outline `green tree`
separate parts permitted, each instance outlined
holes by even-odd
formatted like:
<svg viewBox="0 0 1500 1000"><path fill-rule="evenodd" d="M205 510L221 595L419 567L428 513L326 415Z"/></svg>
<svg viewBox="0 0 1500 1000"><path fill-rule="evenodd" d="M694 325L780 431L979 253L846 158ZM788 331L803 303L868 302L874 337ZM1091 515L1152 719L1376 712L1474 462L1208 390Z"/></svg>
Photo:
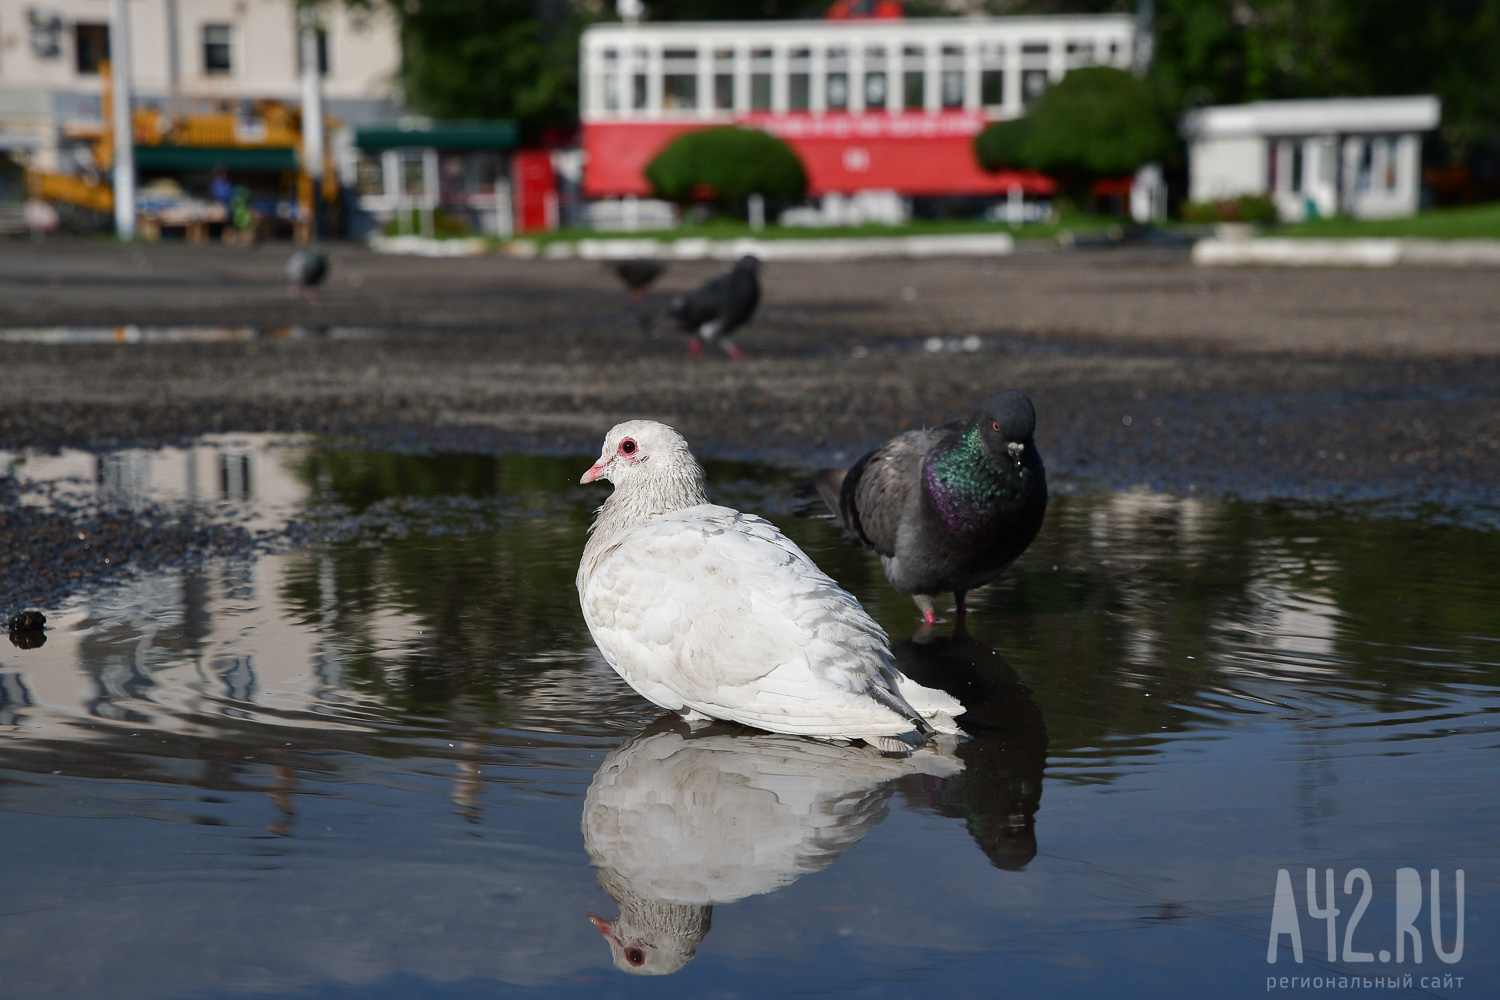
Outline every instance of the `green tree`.
<svg viewBox="0 0 1500 1000"><path fill-rule="evenodd" d="M516 119L526 125L569 123L577 119L577 42L585 20L564 4L516 0L406 0L392 3L401 21L403 56L401 79L408 103L416 110L439 117L461 118L484 117Z"/></svg>
<svg viewBox="0 0 1500 1000"><path fill-rule="evenodd" d="M796 153L782 140L757 129L734 127L716 127L684 133L670 143L652 159L643 172L657 196L682 203L707 196L724 205L741 207L750 195L758 193L768 198L791 201L802 198L806 188L806 173Z"/></svg>
<svg viewBox="0 0 1500 1000"><path fill-rule="evenodd" d="M1089 180L1127 175L1146 163L1169 155L1176 141L1159 108L1151 85L1128 72L1110 67L1086 67L1070 72L1039 99L1025 118L993 124L976 138L975 151L983 168L993 171L1008 167L1035 169L1057 177L1075 197L1084 197Z"/></svg>

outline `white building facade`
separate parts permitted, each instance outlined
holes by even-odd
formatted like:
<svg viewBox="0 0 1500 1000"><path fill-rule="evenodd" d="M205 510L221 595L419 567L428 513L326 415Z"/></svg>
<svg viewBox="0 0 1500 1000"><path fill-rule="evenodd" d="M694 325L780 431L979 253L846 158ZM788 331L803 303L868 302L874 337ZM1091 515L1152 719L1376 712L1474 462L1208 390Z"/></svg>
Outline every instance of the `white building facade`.
<svg viewBox="0 0 1500 1000"><path fill-rule="evenodd" d="M1343 214L1359 218L1391 218L1415 214L1420 206L1421 135L1438 127L1441 108L1437 97L1427 96L1263 102L1202 108L1185 116L1182 132L1189 142L1190 201L1209 202L1249 195L1270 195L1283 222Z"/></svg>
<svg viewBox="0 0 1500 1000"><path fill-rule="evenodd" d="M261 99L300 102L296 0L128 0L132 87L136 104L183 111ZM67 169L59 160L60 134L69 126L100 123L101 62L109 53L109 0L0 0L0 150L43 170ZM400 59L399 29L392 14L379 4L366 11L331 2L322 8L323 34L320 57L326 113L356 123L394 117Z"/></svg>

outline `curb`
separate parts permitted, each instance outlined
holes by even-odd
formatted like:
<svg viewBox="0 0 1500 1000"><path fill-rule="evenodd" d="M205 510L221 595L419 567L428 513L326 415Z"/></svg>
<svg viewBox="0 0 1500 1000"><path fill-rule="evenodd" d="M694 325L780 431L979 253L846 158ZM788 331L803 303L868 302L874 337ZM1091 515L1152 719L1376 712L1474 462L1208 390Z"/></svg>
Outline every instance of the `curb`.
<svg viewBox="0 0 1500 1000"><path fill-rule="evenodd" d="M713 240L704 238L684 238L670 241L651 239L581 239L576 244L556 243L545 246L540 255L547 259L618 260L635 258L732 261L749 254L766 261L836 261L875 258L918 258L952 256L998 256L1013 253L1016 241L1007 232L895 237L754 239Z"/></svg>
<svg viewBox="0 0 1500 1000"><path fill-rule="evenodd" d="M1442 240L1407 238L1300 239L1296 238L1215 238L1199 240L1192 250L1193 263L1202 266L1264 265L1271 266L1391 267L1401 265L1464 267L1500 267L1500 240Z"/></svg>

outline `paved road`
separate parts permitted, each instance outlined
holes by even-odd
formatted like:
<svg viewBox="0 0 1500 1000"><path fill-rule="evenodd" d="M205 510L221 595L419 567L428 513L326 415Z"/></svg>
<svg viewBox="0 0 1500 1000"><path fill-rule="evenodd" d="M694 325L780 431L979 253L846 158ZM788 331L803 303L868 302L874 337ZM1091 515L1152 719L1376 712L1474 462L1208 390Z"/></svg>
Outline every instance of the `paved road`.
<svg viewBox="0 0 1500 1000"><path fill-rule="evenodd" d="M1005 259L768 265L764 308L740 340L750 360L692 362L676 334L643 330L642 311L715 272L718 264L676 264L645 308L634 305L600 264L501 259L423 260L335 246L331 281L316 304L290 300L281 275L289 247L234 248L0 243L0 328L127 324L231 327L250 339L209 343L70 345L6 344L0 391L0 445L50 445L173 437L213 429L302 429L356 434L375 443L418 448L592 450L613 420L644 415L671 421L705 453L809 464L849 458L900 428L955 418L991 388L1010 384L1031 392L1040 413L1039 441L1055 482L1065 486L1097 483L1270 496L1431 501L1458 508L1495 507L1500 476L1500 286L1492 272L1409 268L1382 271L1196 269L1181 252L1156 248L1062 252L1027 250Z"/></svg>

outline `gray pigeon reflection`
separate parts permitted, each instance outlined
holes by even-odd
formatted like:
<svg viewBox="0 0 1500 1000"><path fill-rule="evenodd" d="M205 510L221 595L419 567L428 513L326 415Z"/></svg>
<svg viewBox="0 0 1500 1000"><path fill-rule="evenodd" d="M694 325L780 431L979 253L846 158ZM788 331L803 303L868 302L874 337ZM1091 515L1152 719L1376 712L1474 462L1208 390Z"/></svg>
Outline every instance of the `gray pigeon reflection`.
<svg viewBox="0 0 1500 1000"><path fill-rule="evenodd" d="M962 772L948 778L923 780L923 796L928 806L941 815L963 820L971 837L996 869L1022 871L1037 853L1035 816L1040 804L1049 739L1043 715L1013 668L993 649L970 635L961 620L954 632L941 636L925 625L909 641L891 644L896 663L903 673L922 684L939 688L959 698L967 708L962 723L970 738L957 745L956 754L963 763Z"/></svg>
<svg viewBox="0 0 1500 1000"><path fill-rule="evenodd" d="M600 884L621 909L614 921L588 915L608 943L616 967L640 975L668 975L686 966L711 926L712 906L783 888L805 874L824 870L886 817L892 781L907 775L951 776L962 768L955 760L925 749L905 758L887 757L868 747L835 744L794 736L761 733L723 722L690 728L674 716L662 718L611 752L594 777L585 800L582 823L585 843Z"/></svg>

